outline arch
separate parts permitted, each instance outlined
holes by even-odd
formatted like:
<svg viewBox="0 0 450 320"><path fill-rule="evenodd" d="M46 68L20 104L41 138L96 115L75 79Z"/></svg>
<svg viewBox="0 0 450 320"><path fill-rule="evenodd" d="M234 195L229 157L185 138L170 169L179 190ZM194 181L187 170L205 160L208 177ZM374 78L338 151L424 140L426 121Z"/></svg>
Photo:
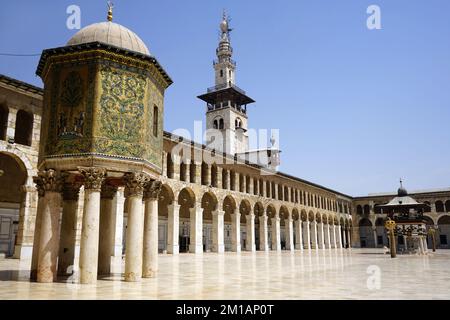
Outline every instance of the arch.
<svg viewBox="0 0 450 320"><path fill-rule="evenodd" d="M435 202L436 212L442 212L446 211L444 209L444 205L442 201L439 200Z"/></svg>
<svg viewBox="0 0 450 320"><path fill-rule="evenodd" d="M256 202L254 206L254 212L255 216L263 216L265 213L263 204L260 202Z"/></svg>
<svg viewBox="0 0 450 320"><path fill-rule="evenodd" d="M324 224L328 224L328 216L325 214L323 214L322 217L322 221Z"/></svg>
<svg viewBox="0 0 450 320"><path fill-rule="evenodd" d="M344 220L342 216L339 220L339 225L343 226L344 224Z"/></svg>
<svg viewBox="0 0 450 320"><path fill-rule="evenodd" d="M447 200L445 203L445 210L446 212L450 212L450 200Z"/></svg>
<svg viewBox="0 0 450 320"><path fill-rule="evenodd" d="M201 207L204 209L206 209L212 212L213 211L217 210L218 206L218 202L217 198L213 192L208 191L204 193L201 200Z"/></svg>
<svg viewBox="0 0 450 320"><path fill-rule="evenodd" d="M235 120L235 127L236 129L241 128L242 128L242 121L238 116Z"/></svg>
<svg viewBox="0 0 450 320"><path fill-rule="evenodd" d="M308 218L310 222L313 222L315 220L315 216L313 212L311 210L308 214Z"/></svg>
<svg viewBox="0 0 450 320"><path fill-rule="evenodd" d="M225 129L224 128L224 122L223 118L220 118L219 121L219 130Z"/></svg>
<svg viewBox="0 0 450 320"><path fill-rule="evenodd" d="M189 208L194 208L196 200L195 193L190 188L186 187L187 188L183 188L179 193L178 198L178 204L183 207L183 206Z"/></svg>
<svg viewBox="0 0 450 320"><path fill-rule="evenodd" d="M370 207L367 203L365 206L364 204L363 210L363 214L368 215L370 214Z"/></svg>
<svg viewBox="0 0 450 320"><path fill-rule="evenodd" d="M222 209L224 212L224 221L226 222L230 222L231 224L231 214L234 214L235 210L237 205L235 200L232 196L228 195L223 199Z"/></svg>
<svg viewBox="0 0 450 320"><path fill-rule="evenodd" d="M442 224L449 225L450 225L450 216L448 215L442 215L438 220L437 224L440 225L444 225Z"/></svg>
<svg viewBox="0 0 450 320"><path fill-rule="evenodd" d="M321 223L322 222L322 218L320 213L318 211L315 216L315 220L317 223Z"/></svg>
<svg viewBox="0 0 450 320"><path fill-rule="evenodd" d="M375 225L375 226L380 227L384 227L384 219L382 218L378 218L377 220L376 218Z"/></svg>
<svg viewBox="0 0 450 320"><path fill-rule="evenodd" d="M360 219L359 223L359 227L372 227L372 222L367 218L363 218L361 219Z"/></svg>
<svg viewBox="0 0 450 320"><path fill-rule="evenodd" d="M22 199L23 191L22 187L26 184L28 175L28 173L22 161L16 157L11 154L0 152L0 168L4 171L0 178L0 202L21 203Z"/></svg>
<svg viewBox="0 0 450 320"><path fill-rule="evenodd" d="M0 140L6 140L6 135L8 123L8 117L9 111L7 107L5 106L0 104Z"/></svg>
<svg viewBox="0 0 450 320"><path fill-rule="evenodd" d="M251 213L251 206L250 202L246 199L242 199L239 206L239 210L241 214L242 215L247 215Z"/></svg>
<svg viewBox="0 0 450 320"><path fill-rule="evenodd" d="M24 110L19 110L16 116L16 120L14 140L15 143L24 145L31 146L32 141L33 119L33 114Z"/></svg>
<svg viewBox="0 0 450 320"><path fill-rule="evenodd" d="M216 118L213 122L213 129L218 129L218 121Z"/></svg>
<svg viewBox="0 0 450 320"><path fill-rule="evenodd" d="M301 217L297 208L293 208L292 211L292 217L294 221L301 220Z"/></svg>
<svg viewBox="0 0 450 320"><path fill-rule="evenodd" d="M272 218L276 217L277 213L276 208L273 206L275 205L269 204L266 209L267 216L270 218ZM270 222L270 219L269 220Z"/></svg>
<svg viewBox="0 0 450 320"><path fill-rule="evenodd" d="M289 215L289 211L287 207L283 205L280 208L280 217L284 219L287 219Z"/></svg>
<svg viewBox="0 0 450 320"><path fill-rule="evenodd" d="M305 210L301 210L300 216L302 221L306 222L308 219L308 215Z"/></svg>

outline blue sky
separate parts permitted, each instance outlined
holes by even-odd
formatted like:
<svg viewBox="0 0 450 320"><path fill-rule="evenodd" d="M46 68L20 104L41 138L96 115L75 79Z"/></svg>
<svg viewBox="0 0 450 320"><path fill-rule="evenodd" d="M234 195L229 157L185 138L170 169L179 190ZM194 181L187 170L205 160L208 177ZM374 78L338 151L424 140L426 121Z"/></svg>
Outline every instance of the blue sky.
<svg viewBox="0 0 450 320"><path fill-rule="evenodd" d="M283 162L280 170L351 195L397 190L399 177L403 177L409 190L450 186L450 2L446 0L291 0L273 1L251 0L179 0L149 1L115 0L114 20L139 34L175 82L166 92L165 107L165 130L170 131L179 128L193 129L193 120L204 120L205 105L195 97L214 84L212 64L218 39L218 29L223 7L231 14L233 57L237 62L237 84L257 101L249 107L250 128L279 128ZM106 1L48 1L29 1L17 0L2 3L0 14L0 53L40 53L43 49L64 45L76 31L66 29L66 7L72 3L81 6L81 26L106 20ZM40 86L42 81L34 74L39 57L0 57L0 73ZM382 30L367 30L367 7L373 3L381 7Z"/></svg>

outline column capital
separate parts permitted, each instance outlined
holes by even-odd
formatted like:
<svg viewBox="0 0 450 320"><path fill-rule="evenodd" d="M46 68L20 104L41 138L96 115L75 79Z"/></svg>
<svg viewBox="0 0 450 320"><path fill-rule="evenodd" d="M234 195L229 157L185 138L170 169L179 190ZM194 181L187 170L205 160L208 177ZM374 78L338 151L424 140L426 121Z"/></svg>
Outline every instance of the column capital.
<svg viewBox="0 0 450 320"><path fill-rule="evenodd" d="M145 186L150 180L148 175L144 173L140 172L129 172L124 174L123 179L125 183L125 197L139 196L143 196Z"/></svg>
<svg viewBox="0 0 450 320"><path fill-rule="evenodd" d="M215 215L221 216L219 215L223 216L225 213L225 211L221 210L214 210L216 211L212 211L212 215L214 216Z"/></svg>
<svg viewBox="0 0 450 320"><path fill-rule="evenodd" d="M143 198L146 199L153 200L157 200L161 191L162 187L162 183L160 181L155 181L155 180L147 182L144 188Z"/></svg>
<svg viewBox="0 0 450 320"><path fill-rule="evenodd" d="M109 184L106 183L102 185L101 190L101 199L113 199L119 187Z"/></svg>
<svg viewBox="0 0 450 320"><path fill-rule="evenodd" d="M65 182L62 188L63 200L68 201L74 201L78 200L79 194L80 189L82 184L78 182L75 182L71 183Z"/></svg>
<svg viewBox="0 0 450 320"><path fill-rule="evenodd" d="M85 189L90 190L92 190L100 192L101 190L102 184L106 176L106 170L105 168L93 167L78 167L78 171L83 175L84 179L84 185Z"/></svg>
<svg viewBox="0 0 450 320"><path fill-rule="evenodd" d="M53 169L43 170L39 171L37 176L33 177L34 182L38 191L38 196L44 196L45 192L61 192L62 186L65 179L68 173L62 173L57 171Z"/></svg>

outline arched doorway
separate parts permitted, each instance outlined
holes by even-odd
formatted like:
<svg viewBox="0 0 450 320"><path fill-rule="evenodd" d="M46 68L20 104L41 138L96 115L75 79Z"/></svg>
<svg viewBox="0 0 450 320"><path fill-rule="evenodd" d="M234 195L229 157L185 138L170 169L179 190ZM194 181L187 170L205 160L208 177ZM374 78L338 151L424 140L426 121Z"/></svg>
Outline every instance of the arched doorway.
<svg viewBox="0 0 450 320"><path fill-rule="evenodd" d="M226 196L223 202L224 220L224 247L225 251L232 251L233 240L232 237L233 218L236 211L236 202L233 197L229 196Z"/></svg>
<svg viewBox="0 0 450 320"><path fill-rule="evenodd" d="M370 220L366 218L362 218L359 222L359 226L360 240L361 248L371 247L375 247L375 243L373 238L374 236L373 235L372 224Z"/></svg>
<svg viewBox="0 0 450 320"><path fill-rule="evenodd" d="M178 196L178 204L180 205L179 212L179 234L180 232L179 241L179 252L189 252L191 230L190 226L191 212L195 210L195 195L192 190L188 188L183 188L180 192Z"/></svg>
<svg viewBox="0 0 450 320"><path fill-rule="evenodd" d="M376 246L379 247L388 246L388 242L387 235L384 225L385 221L383 218L378 218L375 223L376 229Z"/></svg>
<svg viewBox="0 0 450 320"><path fill-rule="evenodd" d="M446 249L450 248L450 216L448 215L444 215L439 218L438 223L438 237L436 238L437 242L438 245L440 249Z"/></svg>
<svg viewBox="0 0 450 320"><path fill-rule="evenodd" d="M261 239L264 239L261 235L262 231L262 225L261 220L264 215L264 207L261 202L256 202L255 207L254 205L255 225L255 236L256 250L262 250L263 246L261 244Z"/></svg>
<svg viewBox="0 0 450 320"><path fill-rule="evenodd" d="M27 179L27 172L23 163L14 156L7 153L0 152L0 236L0 252L8 256L13 255L15 246L17 242L17 236L19 224L19 220L20 212L24 198L25 193L23 189ZM22 223L26 223L24 220Z"/></svg>
<svg viewBox="0 0 450 320"><path fill-rule="evenodd" d="M217 210L217 206L218 200L212 192L206 192L203 196L201 202L201 206L203 210L203 214L202 218L203 224L203 252L210 252L213 247L213 211Z"/></svg>
<svg viewBox="0 0 450 320"><path fill-rule="evenodd" d="M158 251L161 252L167 251L168 242L169 220L168 222L169 215L169 211L173 210L173 206L174 197L173 193L171 189L168 185L162 185L161 191L159 195L158 204ZM180 230L176 230L177 236ZM173 214L173 212L170 213Z"/></svg>

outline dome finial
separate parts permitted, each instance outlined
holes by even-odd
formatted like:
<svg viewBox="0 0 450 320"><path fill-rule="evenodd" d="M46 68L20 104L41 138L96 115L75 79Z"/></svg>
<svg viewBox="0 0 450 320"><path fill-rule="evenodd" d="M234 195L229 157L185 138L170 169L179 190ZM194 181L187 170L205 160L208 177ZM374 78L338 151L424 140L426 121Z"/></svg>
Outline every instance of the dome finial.
<svg viewBox="0 0 450 320"><path fill-rule="evenodd" d="M111 22L113 18L113 10L114 6L112 2L110 1L107 2L108 10L107 20Z"/></svg>

